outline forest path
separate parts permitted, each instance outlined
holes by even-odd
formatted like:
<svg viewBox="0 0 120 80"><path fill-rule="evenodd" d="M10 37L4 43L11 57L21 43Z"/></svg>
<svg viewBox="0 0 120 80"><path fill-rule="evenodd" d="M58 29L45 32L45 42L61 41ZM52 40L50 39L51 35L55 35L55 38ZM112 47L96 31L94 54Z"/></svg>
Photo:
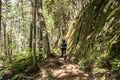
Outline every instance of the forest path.
<svg viewBox="0 0 120 80"><path fill-rule="evenodd" d="M58 56L57 57L51 58L45 60L44 64L40 65L40 74L42 78L42 79L43 80L92 80L90 74L87 73L81 69L80 68L78 64L72 63L68 60L66 61L63 60L65 59ZM39 79L35 79L37 80L41 80L41 79L37 78Z"/></svg>

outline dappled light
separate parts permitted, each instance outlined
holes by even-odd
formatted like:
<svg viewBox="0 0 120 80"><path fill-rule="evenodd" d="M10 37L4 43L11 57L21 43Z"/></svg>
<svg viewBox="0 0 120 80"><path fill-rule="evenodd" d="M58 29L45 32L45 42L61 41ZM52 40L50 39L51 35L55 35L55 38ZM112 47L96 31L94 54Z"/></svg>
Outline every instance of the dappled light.
<svg viewBox="0 0 120 80"><path fill-rule="evenodd" d="M120 80L120 0L0 0L0 80Z"/></svg>
<svg viewBox="0 0 120 80"><path fill-rule="evenodd" d="M46 60L42 66L41 64L40 71L41 73L39 74L42 74L43 79L46 78L47 80L47 78L55 80L54 79L56 80L57 78L58 80L61 79L61 80L64 79L62 80L68 79L73 80L71 79L77 80L82 79L83 80L87 80L90 76L91 78L90 74L86 73L81 69L80 70L80 66L76 64L72 63L67 62L69 61L64 61L64 59L60 57L56 57L58 58L51 58ZM49 78L50 77L52 78Z"/></svg>

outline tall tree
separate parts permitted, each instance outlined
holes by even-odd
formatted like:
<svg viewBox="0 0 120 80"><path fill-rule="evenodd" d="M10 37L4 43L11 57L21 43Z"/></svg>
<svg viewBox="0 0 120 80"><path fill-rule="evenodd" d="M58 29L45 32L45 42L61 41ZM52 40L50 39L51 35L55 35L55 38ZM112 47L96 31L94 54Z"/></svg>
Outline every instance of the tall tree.
<svg viewBox="0 0 120 80"><path fill-rule="evenodd" d="M31 51L33 51L33 60L35 71L37 71L37 65L36 52L36 8L37 4L36 6L37 2L36 0L31 0L32 12L32 18L30 28L30 41L29 46Z"/></svg>
<svg viewBox="0 0 120 80"><path fill-rule="evenodd" d="M33 42L33 50L34 56L33 54L34 64L35 68L37 68L36 53L36 5L37 7L36 3L37 5L37 0L34 0L34 10L33 21L34 19L33 23L34 29L33 27L34 31ZM36 72L36 69L35 70Z"/></svg>
<svg viewBox="0 0 120 80"><path fill-rule="evenodd" d="M1 37L1 17L2 5L2 0L0 0L0 52L1 50L1 42L2 44L1 40L2 42Z"/></svg>
<svg viewBox="0 0 120 80"><path fill-rule="evenodd" d="M3 21L3 25L4 29L3 27L4 31L4 52L6 56L6 57L11 64L11 59L12 61L11 56L12 52L11 54L12 51L11 46L12 36L11 38L12 32L11 26L9 22L10 20L11 22L11 17L10 19L11 15L10 17L11 11L11 4L10 0L4 0L3 11L3 15L4 13L3 17L4 17Z"/></svg>
<svg viewBox="0 0 120 80"><path fill-rule="evenodd" d="M31 16L30 27L30 35L29 46L31 52L33 48L33 43L32 45L33 39L33 25L34 19L33 18L34 6L33 1L31 0L30 2L32 7L30 8L32 8L31 12Z"/></svg>
<svg viewBox="0 0 120 80"><path fill-rule="evenodd" d="M29 47L31 52L32 50L32 46L33 48L32 41L33 41L32 37L33 33L32 35L33 31L33 24L31 20L30 27L30 34Z"/></svg>
<svg viewBox="0 0 120 80"><path fill-rule="evenodd" d="M42 0L38 0L38 5L37 6L38 12L38 16L40 28L40 31L42 35L41 34L42 38L39 39L42 39L42 46L43 44L44 53L48 55L46 56L50 56L51 55L50 52L50 47L48 38L48 34L45 22L43 14L43 9Z"/></svg>

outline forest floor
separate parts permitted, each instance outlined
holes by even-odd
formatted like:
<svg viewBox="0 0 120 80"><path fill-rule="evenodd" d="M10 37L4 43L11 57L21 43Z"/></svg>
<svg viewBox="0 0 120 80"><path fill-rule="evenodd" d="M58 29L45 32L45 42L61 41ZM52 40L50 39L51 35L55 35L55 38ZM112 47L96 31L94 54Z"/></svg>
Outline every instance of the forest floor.
<svg viewBox="0 0 120 80"><path fill-rule="evenodd" d="M87 73L83 70L81 69L80 68L78 64L73 63L68 60L64 61L64 58L57 56L58 57L50 58L45 60L44 64L40 65L40 70L39 68L40 72L39 70L40 74L39 72L40 76L41 74L40 78L39 77L35 79L38 80L93 80L93 78L91 72ZM42 79L40 79L41 78L42 76Z"/></svg>
<svg viewBox="0 0 120 80"><path fill-rule="evenodd" d="M107 71L101 71L104 69L99 69L100 71L101 72L97 74L93 74L93 71L86 71L80 68L80 64L79 66L78 63L72 62L71 63L70 58L68 55L69 59L68 57L66 61L65 62L64 58L63 58L59 56L54 56L56 57L52 57L45 60L42 65L39 65L39 71L38 75L41 75L34 80L120 80L120 78L114 78L116 77L112 75L111 72Z"/></svg>
<svg viewBox="0 0 120 80"><path fill-rule="evenodd" d="M39 65L37 66L39 67L38 72L33 75L33 77L25 76L24 76L20 79L16 79L19 80L120 80L119 74L118 73L114 76L111 72L104 69L99 69L99 72L98 70L96 71L92 70L94 69L90 70L85 70L81 69L79 63L78 65L78 61L73 62L69 60L72 58L76 59L75 58L74 56L69 57L71 56L67 56L67 58L65 61L64 58L61 57L57 55L58 56L50 57L42 61L38 62ZM10 80L8 79L2 79L5 80ZM33 71L32 68L30 71ZM98 74L94 74L94 72L96 73ZM1 67L1 62L0 65ZM90 65L92 65L91 63ZM31 72L33 73L35 72ZM116 75L116 79L115 77Z"/></svg>

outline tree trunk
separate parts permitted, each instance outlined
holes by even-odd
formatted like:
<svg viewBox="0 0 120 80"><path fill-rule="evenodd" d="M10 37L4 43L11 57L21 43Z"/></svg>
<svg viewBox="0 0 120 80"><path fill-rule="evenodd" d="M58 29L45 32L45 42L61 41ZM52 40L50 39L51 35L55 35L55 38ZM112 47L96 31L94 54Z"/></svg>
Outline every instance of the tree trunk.
<svg viewBox="0 0 120 80"><path fill-rule="evenodd" d="M31 14L32 12L31 16L32 15L31 19L32 17L31 21L30 30L30 41L29 45L31 53L33 50L33 61L35 73L37 70L37 65L36 52L36 0L31 0L32 11Z"/></svg>
<svg viewBox="0 0 120 80"><path fill-rule="evenodd" d="M31 21L30 26L30 38L29 47L31 52L32 50L32 44L33 38L32 40L33 32L33 25Z"/></svg>
<svg viewBox="0 0 120 80"><path fill-rule="evenodd" d="M7 38L6 33L6 22L3 21L4 33L4 52L6 59L7 57L7 42L6 39L7 41L6 36Z"/></svg>
<svg viewBox="0 0 120 80"><path fill-rule="evenodd" d="M30 51L33 51L33 61L35 73L37 70L37 65L36 52L36 0L31 0L32 12L32 18L30 28L30 41L29 48L30 46Z"/></svg>
<svg viewBox="0 0 120 80"><path fill-rule="evenodd" d="M2 44L1 35L1 18L2 14L1 16L2 6L2 1L0 0L0 52L1 50L1 42Z"/></svg>
<svg viewBox="0 0 120 80"><path fill-rule="evenodd" d="M34 11L33 18L34 22L33 20L34 29L33 27L34 31L34 34L33 39L34 37L33 42L33 51L34 55L33 60L34 58L34 65L36 69L37 67L36 54L36 0L33 2L35 3L34 6ZM36 70L35 69L35 71L36 71Z"/></svg>
<svg viewBox="0 0 120 80"><path fill-rule="evenodd" d="M42 43L45 55L46 53L48 57L49 56L51 55L50 52L50 47L48 38L48 34L45 22L44 20L43 11L42 6L43 8L42 4L42 0L38 0L38 5L37 6L38 12L38 16L40 28L40 32L42 35L40 36L42 36L41 40L42 38Z"/></svg>
<svg viewBox="0 0 120 80"><path fill-rule="evenodd" d="M37 34L38 36L37 40L39 41L37 43L39 44L37 45L38 47L39 52L42 51L42 46L43 48L42 43L42 32L40 28L40 26L36 29L38 29L38 34Z"/></svg>

